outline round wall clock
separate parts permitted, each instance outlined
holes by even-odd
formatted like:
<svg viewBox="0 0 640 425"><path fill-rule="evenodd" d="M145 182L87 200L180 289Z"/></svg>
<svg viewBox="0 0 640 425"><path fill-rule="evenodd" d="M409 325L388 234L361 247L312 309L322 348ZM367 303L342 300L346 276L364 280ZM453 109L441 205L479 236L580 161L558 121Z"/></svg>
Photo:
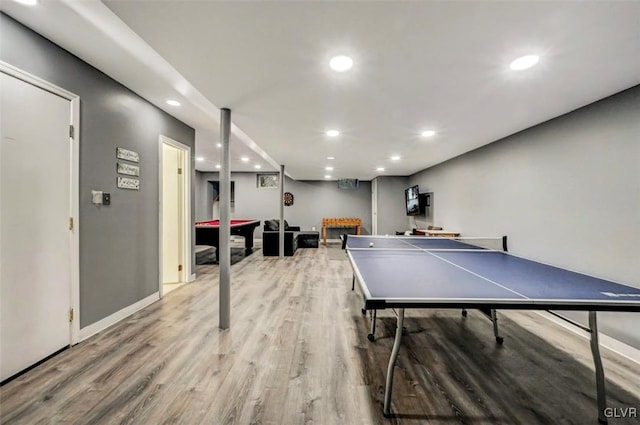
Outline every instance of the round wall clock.
<svg viewBox="0 0 640 425"><path fill-rule="evenodd" d="M285 192L284 195L284 205L286 206L290 206L294 204L294 196L293 194L289 192Z"/></svg>

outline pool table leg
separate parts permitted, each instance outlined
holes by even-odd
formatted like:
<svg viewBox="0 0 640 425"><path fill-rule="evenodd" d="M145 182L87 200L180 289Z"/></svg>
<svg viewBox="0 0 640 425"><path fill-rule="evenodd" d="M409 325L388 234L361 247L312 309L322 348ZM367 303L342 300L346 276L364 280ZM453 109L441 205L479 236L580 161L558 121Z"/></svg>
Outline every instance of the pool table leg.
<svg viewBox="0 0 640 425"><path fill-rule="evenodd" d="M245 254L248 255L252 253L253 251L253 234L250 235L246 234L244 235L245 241Z"/></svg>

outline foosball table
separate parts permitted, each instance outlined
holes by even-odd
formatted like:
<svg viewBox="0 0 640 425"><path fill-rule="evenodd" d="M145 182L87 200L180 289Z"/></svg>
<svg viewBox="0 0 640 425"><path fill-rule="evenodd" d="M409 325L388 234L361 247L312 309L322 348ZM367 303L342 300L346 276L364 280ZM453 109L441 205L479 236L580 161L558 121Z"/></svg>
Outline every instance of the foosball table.
<svg viewBox="0 0 640 425"><path fill-rule="evenodd" d="M361 218L322 218L322 227L323 245L327 245L327 228L355 228L356 236L361 234Z"/></svg>

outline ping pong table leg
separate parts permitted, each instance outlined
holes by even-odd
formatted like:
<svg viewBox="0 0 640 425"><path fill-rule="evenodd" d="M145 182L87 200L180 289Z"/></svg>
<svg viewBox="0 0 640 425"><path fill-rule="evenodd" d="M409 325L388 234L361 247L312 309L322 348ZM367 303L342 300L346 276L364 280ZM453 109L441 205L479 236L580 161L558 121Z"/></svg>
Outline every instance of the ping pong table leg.
<svg viewBox="0 0 640 425"><path fill-rule="evenodd" d="M374 341L375 339L376 319L377 314L377 310L372 308L371 313L371 330L367 337L370 341Z"/></svg>
<svg viewBox="0 0 640 425"><path fill-rule="evenodd" d="M589 313L589 325L591 337L590 342L592 354L595 366L597 394L598 417L599 423L607 423L607 419L605 415L606 405L606 394L605 387L604 372L600 355L599 347L596 312L591 310Z"/></svg>
<svg viewBox="0 0 640 425"><path fill-rule="evenodd" d="M498 324L497 312L495 309L491 309L491 313L490 317L493 324L494 335L497 343L501 345L504 341L504 338L499 335Z"/></svg>
<svg viewBox="0 0 640 425"><path fill-rule="evenodd" d="M383 413L385 417L390 417L391 398L392 394L393 378L395 364L398 356L401 341L404 317L404 307L398 310L396 334L393 347L388 366L384 399Z"/></svg>
<svg viewBox="0 0 640 425"><path fill-rule="evenodd" d="M356 280L355 273L352 278L352 291L356 290L355 289L355 278ZM366 315L366 310L364 306L363 307L361 310L362 314L365 315Z"/></svg>

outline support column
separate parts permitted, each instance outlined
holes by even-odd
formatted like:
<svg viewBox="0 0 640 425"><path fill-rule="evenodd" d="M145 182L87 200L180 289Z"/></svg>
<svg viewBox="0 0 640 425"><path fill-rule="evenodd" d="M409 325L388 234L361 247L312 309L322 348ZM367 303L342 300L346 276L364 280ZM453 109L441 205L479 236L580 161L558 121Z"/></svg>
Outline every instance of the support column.
<svg viewBox="0 0 640 425"><path fill-rule="evenodd" d="M219 175L220 179L220 214L219 241L218 245L219 253L219 329L228 329L230 326L230 198L231 194L230 183L230 119L231 113L230 109L224 108L221 111L220 127L221 157L221 166Z"/></svg>
<svg viewBox="0 0 640 425"><path fill-rule="evenodd" d="M284 191L285 193L284 184L284 179L285 167L282 163L280 166L279 182L280 192L279 206L280 204L279 233L279 258L284 259Z"/></svg>

